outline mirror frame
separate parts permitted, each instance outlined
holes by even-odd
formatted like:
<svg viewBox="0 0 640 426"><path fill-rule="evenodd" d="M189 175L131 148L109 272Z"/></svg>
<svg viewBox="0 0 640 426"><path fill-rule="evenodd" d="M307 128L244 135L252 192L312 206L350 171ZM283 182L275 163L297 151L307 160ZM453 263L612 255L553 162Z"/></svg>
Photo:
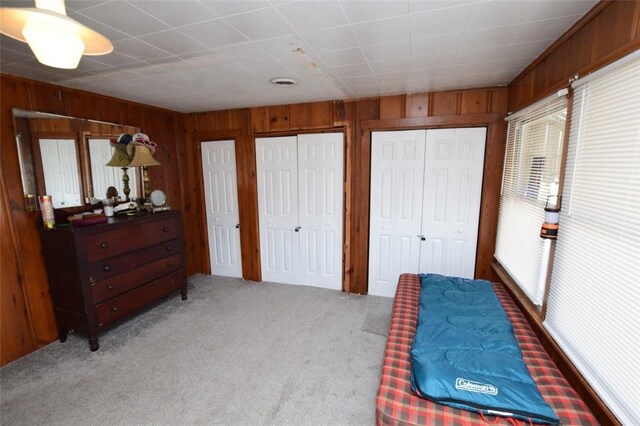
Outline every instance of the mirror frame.
<svg viewBox="0 0 640 426"><path fill-rule="evenodd" d="M19 156L22 191L25 197L32 195L37 196L46 194L46 189L38 140L43 138L58 139L74 139L76 147L76 159L78 166L78 181L80 193L84 203L79 206L71 206L68 208L76 208L88 205L93 200L104 198L104 194L93 194L90 158L88 143L88 138L115 139L122 133L128 133L132 134L140 132L138 127L131 125L124 125L106 122L32 111L16 108L12 108L12 114L15 142L17 146ZM136 174L137 193L141 193L141 188L142 177L139 168L132 172ZM28 129L28 143L20 139ZM25 202L25 210L32 210L32 204ZM18 122L18 118L27 120L28 126ZM47 124L44 120L54 120ZM34 120L43 120L40 122Z"/></svg>

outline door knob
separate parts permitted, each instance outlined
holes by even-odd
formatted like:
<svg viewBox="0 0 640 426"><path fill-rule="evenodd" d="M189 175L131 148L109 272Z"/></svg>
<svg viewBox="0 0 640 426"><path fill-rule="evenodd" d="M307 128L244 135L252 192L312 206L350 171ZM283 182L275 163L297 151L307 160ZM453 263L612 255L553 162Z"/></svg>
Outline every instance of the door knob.
<svg viewBox="0 0 640 426"><path fill-rule="evenodd" d="M236 224L235 227L237 229L241 228L240 227L240 224Z"/></svg>
<svg viewBox="0 0 640 426"><path fill-rule="evenodd" d="M423 235L417 235L418 239L419 237L421 241L425 241L426 239L427 238Z"/></svg>
<svg viewBox="0 0 640 426"><path fill-rule="evenodd" d="M296 232L300 232L298 231L302 228L300 226L296 226L298 227L295 227L294 231Z"/></svg>

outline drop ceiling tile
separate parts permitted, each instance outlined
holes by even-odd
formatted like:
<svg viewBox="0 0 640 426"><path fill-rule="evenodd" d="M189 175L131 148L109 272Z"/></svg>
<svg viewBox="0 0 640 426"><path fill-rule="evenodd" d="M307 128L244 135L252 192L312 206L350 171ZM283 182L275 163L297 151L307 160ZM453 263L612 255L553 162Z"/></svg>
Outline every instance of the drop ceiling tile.
<svg viewBox="0 0 640 426"><path fill-rule="evenodd" d="M0 56L2 59L2 65L13 63L17 63L29 61L33 59L34 55L27 52L21 52L5 48L4 49L4 45L0 50Z"/></svg>
<svg viewBox="0 0 640 426"><path fill-rule="evenodd" d="M199 2L218 16L223 17L257 10L266 8L272 6L267 0L244 0L240 1L236 0L199 0Z"/></svg>
<svg viewBox="0 0 640 426"><path fill-rule="evenodd" d="M501 50L499 47L488 47L484 48L479 48L468 50L459 50L453 65L474 64L474 63L491 62L497 60Z"/></svg>
<svg viewBox="0 0 640 426"><path fill-rule="evenodd" d="M216 48L245 42L249 40L239 32L220 19L217 19L181 27L180 26L179 31L200 42L210 48Z"/></svg>
<svg viewBox="0 0 640 426"><path fill-rule="evenodd" d="M313 50L318 51L344 49L344 48L355 47L359 45L358 40L350 26L343 26L324 30L302 33L301 36L304 40Z"/></svg>
<svg viewBox="0 0 640 426"><path fill-rule="evenodd" d="M309 71L314 71L320 69L325 69L321 61L317 56L313 54L308 54L298 53L287 57L282 57L277 59L280 63L284 65L290 70L295 73Z"/></svg>
<svg viewBox="0 0 640 426"><path fill-rule="evenodd" d="M110 40L112 42L130 38L131 36L130 34L107 25L85 16L79 13L73 12L68 12L67 15L75 20L99 33Z"/></svg>
<svg viewBox="0 0 640 426"><path fill-rule="evenodd" d="M411 65L413 69L421 69L438 68L453 65L457 56L457 52L452 50L447 52L433 53L411 58Z"/></svg>
<svg viewBox="0 0 640 426"><path fill-rule="evenodd" d="M0 47L13 50L19 52L26 54L30 54L31 50L27 43L23 42L2 34L0 37Z"/></svg>
<svg viewBox="0 0 640 426"><path fill-rule="evenodd" d="M229 46L222 47L215 49L215 52L230 60L236 61L242 63L271 60L274 58L258 44L251 42L247 42Z"/></svg>
<svg viewBox="0 0 640 426"><path fill-rule="evenodd" d="M112 60L111 55L125 55L140 61L145 61L173 56L171 53L150 45L139 39L133 38L124 40L114 42L114 52L99 58L109 58L106 60Z"/></svg>
<svg viewBox="0 0 640 426"><path fill-rule="evenodd" d="M402 41L364 46L361 48L366 56L368 61L373 62L409 58L411 55L411 44L409 40L404 40Z"/></svg>
<svg viewBox="0 0 640 426"><path fill-rule="evenodd" d="M240 82L244 80L250 81L256 79L257 75L248 68L238 64L231 63L231 64L219 67L212 71L216 75L223 78L231 81Z"/></svg>
<svg viewBox="0 0 640 426"><path fill-rule="evenodd" d="M299 37L295 35L290 35L288 36L281 37L265 40L257 41L256 44L266 51L270 55L276 58L287 57L295 54L307 52L311 50L305 42Z"/></svg>
<svg viewBox="0 0 640 426"><path fill-rule="evenodd" d="M428 11L433 11L442 9L455 8L455 7L472 5L481 1L487 1L485 0L430 0L426 1L409 1L409 13L411 14L423 12Z"/></svg>
<svg viewBox="0 0 640 426"><path fill-rule="evenodd" d="M348 20L351 24L369 21L373 20L384 19L408 14L409 8L409 0L403 0L373 1L371 0L361 1L343 0L340 3L345 14Z"/></svg>
<svg viewBox="0 0 640 426"><path fill-rule="evenodd" d="M359 63L361 64L346 65L348 66L332 67L331 72L339 78L355 77L364 76L371 76L372 72L370 68L368 63Z"/></svg>
<svg viewBox="0 0 640 426"><path fill-rule="evenodd" d="M165 23L171 27L178 27L204 21L210 20L218 17L215 13L203 5L192 0L186 8L184 2L179 1L155 0L129 0L130 3L159 20Z"/></svg>
<svg viewBox="0 0 640 426"><path fill-rule="evenodd" d="M164 30L169 29L169 26L125 1L114 1L84 10L80 14L108 26L112 28L118 28L122 31L132 36L139 36Z"/></svg>
<svg viewBox="0 0 640 426"><path fill-rule="evenodd" d="M354 47L356 48L350 48L318 53L319 58L327 65L330 67L349 65L357 63L366 62L367 59L360 48Z"/></svg>
<svg viewBox="0 0 640 426"><path fill-rule="evenodd" d="M252 71L259 76L269 79L277 77L286 77L290 75L291 71L284 65L280 63L273 59L269 60L252 62L242 64L247 68Z"/></svg>
<svg viewBox="0 0 640 426"><path fill-rule="evenodd" d="M409 20L408 16L398 17L361 23L352 25L353 30L360 44L364 45L377 44L388 42L406 40L410 39L409 24Z"/></svg>
<svg viewBox="0 0 640 426"><path fill-rule="evenodd" d="M555 40L571 26L579 18L571 16L572 17L564 17L541 21L529 22L521 25L519 31L512 40L512 43L521 43L526 42L547 40L551 39Z"/></svg>
<svg viewBox="0 0 640 426"><path fill-rule="evenodd" d="M529 21L534 21L550 19L558 17L573 16L580 17L589 11L598 1L596 0L583 0L579 1L573 0L554 0L552 3L548 2L536 2L536 6L535 8L529 17Z"/></svg>
<svg viewBox="0 0 640 426"><path fill-rule="evenodd" d="M532 12L536 7L538 2L530 0L520 0L516 1L506 1L484 2L476 3L469 18L467 26L467 30L494 27L526 22Z"/></svg>
<svg viewBox="0 0 640 426"><path fill-rule="evenodd" d="M179 55L201 51L207 48L207 46L177 30L173 29L139 37L139 39L148 44L162 50L168 52L173 55Z"/></svg>
<svg viewBox="0 0 640 426"><path fill-rule="evenodd" d="M303 1L285 4L277 7L277 10L283 18L289 22L295 31L300 32L311 31L347 25L348 22L339 3L335 2L319 1Z"/></svg>
<svg viewBox="0 0 640 426"><path fill-rule="evenodd" d="M469 30L464 33L461 44L465 49L480 48L484 47L501 46L509 44L519 30L519 25L509 25L507 26L481 29L477 30Z"/></svg>
<svg viewBox="0 0 640 426"><path fill-rule="evenodd" d="M374 74L379 74L395 72L410 69L411 65L411 59L407 58L399 59L386 61L370 62L369 65Z"/></svg>
<svg viewBox="0 0 640 426"><path fill-rule="evenodd" d="M65 6L68 15L72 11L76 12L95 7L107 3L112 0L65 0ZM34 4L31 0L29 3Z"/></svg>
<svg viewBox="0 0 640 426"><path fill-rule="evenodd" d="M224 18L224 21L251 40L257 40L280 37L294 33L293 29L275 9L271 8L267 8L239 15L235 15Z"/></svg>
<svg viewBox="0 0 640 426"><path fill-rule="evenodd" d="M462 39L464 33L460 32L461 33L455 33L412 39L411 44L411 50L412 56L418 57L419 56L423 56L431 54L442 53L456 52L460 46Z"/></svg>
<svg viewBox="0 0 640 426"><path fill-rule="evenodd" d="M466 30L467 21L473 7L473 5L465 5L456 7L425 12L410 15L410 26L412 38L418 38L432 36L441 34L456 33Z"/></svg>

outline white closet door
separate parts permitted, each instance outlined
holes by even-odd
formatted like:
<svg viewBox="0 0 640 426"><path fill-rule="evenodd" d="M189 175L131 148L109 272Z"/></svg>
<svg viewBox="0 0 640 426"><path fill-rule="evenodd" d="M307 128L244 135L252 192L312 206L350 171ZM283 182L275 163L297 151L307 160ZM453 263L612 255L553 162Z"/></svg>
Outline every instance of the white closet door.
<svg viewBox="0 0 640 426"><path fill-rule="evenodd" d="M298 135L299 226L300 250L300 284L336 289L342 289L342 265L343 167L343 133L337 133Z"/></svg>
<svg viewBox="0 0 640 426"><path fill-rule="evenodd" d="M71 139L40 139L39 144L42 160L46 191L52 198L54 208L62 208L82 205L81 201L80 187L78 175L78 166L75 140Z"/></svg>
<svg viewBox="0 0 640 426"><path fill-rule="evenodd" d="M410 272L418 273L420 257L420 241L425 147L425 133L422 129L415 131L385 132L373 132L372 140L370 220L369 261L369 295L394 296L400 273Z"/></svg>
<svg viewBox="0 0 640 426"><path fill-rule="evenodd" d="M235 144L233 140L202 142L201 147L208 235L211 270L212 275L242 277L241 249L240 240L235 149Z"/></svg>
<svg viewBox="0 0 640 426"><path fill-rule="evenodd" d="M256 148L260 243L262 271L262 280L294 284L300 284L300 251L298 233L296 229L298 225L298 201L297 140L295 136L286 137L256 138Z"/></svg>
<svg viewBox="0 0 640 426"><path fill-rule="evenodd" d="M422 243L420 261L420 272L428 272L467 278L474 278L479 216L482 186L486 133L486 128L462 128L458 129L447 129L427 130L426 135L427 144L425 165L422 232L426 239Z"/></svg>

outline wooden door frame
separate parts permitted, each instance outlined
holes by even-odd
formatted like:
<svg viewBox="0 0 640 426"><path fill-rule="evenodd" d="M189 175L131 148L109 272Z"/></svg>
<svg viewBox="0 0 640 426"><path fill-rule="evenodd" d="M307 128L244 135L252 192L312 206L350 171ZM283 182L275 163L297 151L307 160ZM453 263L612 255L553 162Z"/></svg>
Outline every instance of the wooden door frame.
<svg viewBox="0 0 640 426"><path fill-rule="evenodd" d="M359 167L355 169L355 179L353 191L353 231L351 260L353 258L353 274L350 292L366 294L368 290L370 195L371 155L371 134L375 131L397 131L404 130L475 127L486 127L487 129L479 223L476 256L475 277L493 280L495 276L491 266L495 244L495 236L497 224L500 186L505 142L504 137L506 125L501 114L472 114L457 116L420 117L361 121L359 139Z"/></svg>

